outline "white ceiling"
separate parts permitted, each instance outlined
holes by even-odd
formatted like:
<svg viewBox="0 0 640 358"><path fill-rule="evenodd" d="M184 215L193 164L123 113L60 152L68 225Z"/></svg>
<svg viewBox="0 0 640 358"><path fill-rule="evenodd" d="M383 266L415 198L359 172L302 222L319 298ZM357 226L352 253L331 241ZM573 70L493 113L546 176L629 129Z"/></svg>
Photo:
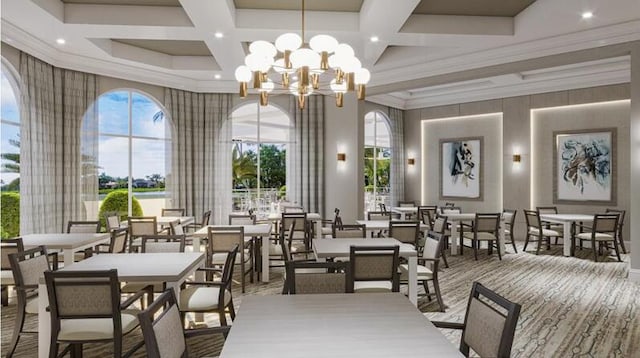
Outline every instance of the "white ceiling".
<svg viewBox="0 0 640 358"><path fill-rule="evenodd" d="M369 100L402 108L409 108L490 98L513 93L555 90L629 81L628 61L624 49L592 57L586 50L640 40L640 0L537 0L527 7L528 0L474 0L473 5L461 0L333 0L329 1L307 0L307 11L306 38L324 32L352 45L365 66L372 70L372 79L368 89ZM217 0L213 1L195 0L1 0L2 40L58 66L160 85L206 92L237 92L233 72L244 59L244 43L260 39L272 41L283 32L300 32L300 10L296 0ZM168 52L166 46L183 40L189 44L204 43L211 56L187 51L187 45ZM560 61L526 61L540 57L567 55ZM583 21L580 13L591 10L595 17ZM66 45L55 44L57 38L65 38ZM481 15L509 15L515 16L469 16L456 14ZM375 35L380 39L376 44L368 40ZM223 32L224 38L215 38L215 32ZM519 62L522 66L505 65Z"/></svg>

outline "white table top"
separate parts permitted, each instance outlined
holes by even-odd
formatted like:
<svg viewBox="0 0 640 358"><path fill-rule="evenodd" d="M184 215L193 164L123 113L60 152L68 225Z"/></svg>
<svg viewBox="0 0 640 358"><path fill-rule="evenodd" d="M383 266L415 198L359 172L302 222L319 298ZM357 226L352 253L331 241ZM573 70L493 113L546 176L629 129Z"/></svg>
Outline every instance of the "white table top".
<svg viewBox="0 0 640 358"><path fill-rule="evenodd" d="M243 226L245 235L253 237L256 236L266 236L271 234L272 228L272 224L257 224L255 225L211 225L203 227L193 233L194 236L207 237L209 227L217 228L232 227Z"/></svg>
<svg viewBox="0 0 640 358"><path fill-rule="evenodd" d="M29 234L21 236L25 248L30 248L42 245L46 246L49 249L73 249L75 248L93 244L110 238L109 233L45 233L43 234Z"/></svg>
<svg viewBox="0 0 640 358"><path fill-rule="evenodd" d="M136 281L141 282L155 282L159 281L168 282L178 281L187 274L203 264L205 259L204 253L184 252L186 253L160 253L116 254L103 254L95 255L89 258L76 263L68 267L63 267L63 271L102 270L117 269L119 279L123 281L132 282Z"/></svg>
<svg viewBox="0 0 640 358"><path fill-rule="evenodd" d="M366 226L366 230L381 230L388 229L389 225L389 221L387 220L357 220L356 222L360 225L364 225ZM423 230L428 230L429 226L428 225L421 222L420 223L420 229Z"/></svg>
<svg viewBox="0 0 640 358"><path fill-rule="evenodd" d="M158 216L157 219L157 223L161 225L168 225L172 223L177 223L186 224L190 223L194 221L194 217L192 216L184 216L180 217L172 216Z"/></svg>
<svg viewBox="0 0 640 358"><path fill-rule="evenodd" d="M243 299L221 354L222 358L251 357L275 358L302 357L400 357L404 358L419 357L462 357L457 347L453 344L400 293L371 293L367 294L328 294L304 295L248 296Z"/></svg>
<svg viewBox="0 0 640 358"><path fill-rule="evenodd" d="M342 257L350 255L350 246L393 246L397 245L400 247L399 251L399 255L403 257L408 257L417 256L417 252L413 246L408 244L404 244L397 240L392 238L358 239L341 239L319 239L313 241L313 250L318 258L337 257Z"/></svg>
<svg viewBox="0 0 640 358"><path fill-rule="evenodd" d="M540 218L543 220L552 221L564 222L583 221L593 221L594 217L593 215L581 214L540 214Z"/></svg>
<svg viewBox="0 0 640 358"><path fill-rule="evenodd" d="M418 207L414 206L412 207L408 207L408 206L406 207L392 207L392 211L408 213L417 213Z"/></svg>
<svg viewBox="0 0 640 358"><path fill-rule="evenodd" d="M322 216L318 213L307 213L307 220L315 221L320 220L322 220ZM281 220L282 216L282 213L270 213L268 216L268 220L272 220L274 221Z"/></svg>
<svg viewBox="0 0 640 358"><path fill-rule="evenodd" d="M475 218L475 213L451 213L443 212L445 213L440 213L441 216L444 216L448 218L448 220L459 221L465 221L474 220Z"/></svg>

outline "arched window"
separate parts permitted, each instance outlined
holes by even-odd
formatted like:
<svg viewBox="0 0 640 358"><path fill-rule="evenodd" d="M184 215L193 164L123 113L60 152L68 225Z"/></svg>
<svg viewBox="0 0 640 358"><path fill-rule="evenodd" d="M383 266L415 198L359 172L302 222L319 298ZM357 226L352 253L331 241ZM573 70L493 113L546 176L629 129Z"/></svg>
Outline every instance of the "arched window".
<svg viewBox="0 0 640 358"><path fill-rule="evenodd" d="M365 115L364 165L365 207L365 211L375 211L379 209L379 204L383 202L386 206L390 206L391 172L391 137L388 119L384 114L373 110Z"/></svg>
<svg viewBox="0 0 640 358"><path fill-rule="evenodd" d="M157 102L150 97L139 92L128 90L119 90L102 94L97 101L98 127L98 173L99 197L100 203L112 190L125 189L128 194L128 215L136 215L132 210L132 198L135 197L140 204L144 215L161 215L161 209L167 206L165 201L167 197L165 190L166 179L170 176L170 155L166 154L171 150L171 121Z"/></svg>
<svg viewBox="0 0 640 358"><path fill-rule="evenodd" d="M0 81L1 101L0 136L1 140L0 149L1 166L0 175L0 187L3 193L11 192L19 195L20 185L20 121L19 88L16 79L10 69L3 62L1 66L1 76ZM3 205L9 205L16 210L15 215L9 215L6 210L14 210L7 208L3 208L1 220L1 232L2 238L19 236L19 202L10 200L3 199ZM18 196L13 194L8 194L10 198L18 198Z"/></svg>
<svg viewBox="0 0 640 358"><path fill-rule="evenodd" d="M268 205L286 196L287 172L287 151L290 140L291 121L287 114L273 105L261 106L257 103L250 103L237 108L231 114L232 134L233 211L245 211L249 209L268 210Z"/></svg>

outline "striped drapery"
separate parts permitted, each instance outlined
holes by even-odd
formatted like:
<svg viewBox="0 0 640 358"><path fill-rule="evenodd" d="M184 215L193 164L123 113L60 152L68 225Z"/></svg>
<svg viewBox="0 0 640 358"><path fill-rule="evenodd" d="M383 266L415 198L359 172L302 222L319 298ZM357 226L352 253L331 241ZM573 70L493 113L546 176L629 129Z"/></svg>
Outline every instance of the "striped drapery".
<svg viewBox="0 0 640 358"><path fill-rule="evenodd" d="M165 92L165 105L174 125L174 132L172 137L171 174L169 193L173 207L186 208L189 215L195 215L197 219L204 211L211 210L213 223L226 223L231 207L232 178L231 173L231 126L228 121L232 105L231 94L197 93L168 88Z"/></svg>
<svg viewBox="0 0 640 358"><path fill-rule="evenodd" d="M404 201L404 162L405 164L403 123L404 117L404 111L392 107L388 107L388 115L392 139L391 148L392 156L390 172L391 193L390 202L392 206L398 205L398 201Z"/></svg>
<svg viewBox="0 0 640 358"><path fill-rule="evenodd" d="M289 112L293 122L292 132L290 136L292 140L290 154L290 173L287 177L287 193L288 199L303 207L309 212L324 213L324 192L325 188L324 177L324 96L314 95L306 98L305 109L299 110L296 97L291 95L290 101Z"/></svg>
<svg viewBox="0 0 640 358"><path fill-rule="evenodd" d="M83 145L81 149L83 120L87 123L96 123L95 110L86 110L93 105L97 95L96 75L57 68L22 52L20 56L21 102L20 167L21 193L20 207L21 213L21 234L65 231L68 220L81 220L87 216L85 201L97 204L97 145Z"/></svg>

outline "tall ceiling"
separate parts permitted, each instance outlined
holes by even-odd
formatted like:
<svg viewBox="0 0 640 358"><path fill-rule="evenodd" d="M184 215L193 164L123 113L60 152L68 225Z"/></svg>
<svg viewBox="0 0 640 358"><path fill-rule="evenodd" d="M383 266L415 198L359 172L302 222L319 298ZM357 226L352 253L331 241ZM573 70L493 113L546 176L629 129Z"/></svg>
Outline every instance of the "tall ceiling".
<svg viewBox="0 0 640 358"><path fill-rule="evenodd" d="M628 44L640 40L640 0L634 0L332 0L306 0L305 35L307 39L316 34L327 33L352 46L363 63L372 73L367 99L401 108L411 108L484 99L496 96L629 81ZM247 43L257 40L274 41L280 33L301 31L301 0L1 0L2 41L59 66L154 84L205 92L236 92L234 69L243 62ZM581 13L593 11L593 18L583 20ZM59 38L65 39L65 45L56 44Z"/></svg>

